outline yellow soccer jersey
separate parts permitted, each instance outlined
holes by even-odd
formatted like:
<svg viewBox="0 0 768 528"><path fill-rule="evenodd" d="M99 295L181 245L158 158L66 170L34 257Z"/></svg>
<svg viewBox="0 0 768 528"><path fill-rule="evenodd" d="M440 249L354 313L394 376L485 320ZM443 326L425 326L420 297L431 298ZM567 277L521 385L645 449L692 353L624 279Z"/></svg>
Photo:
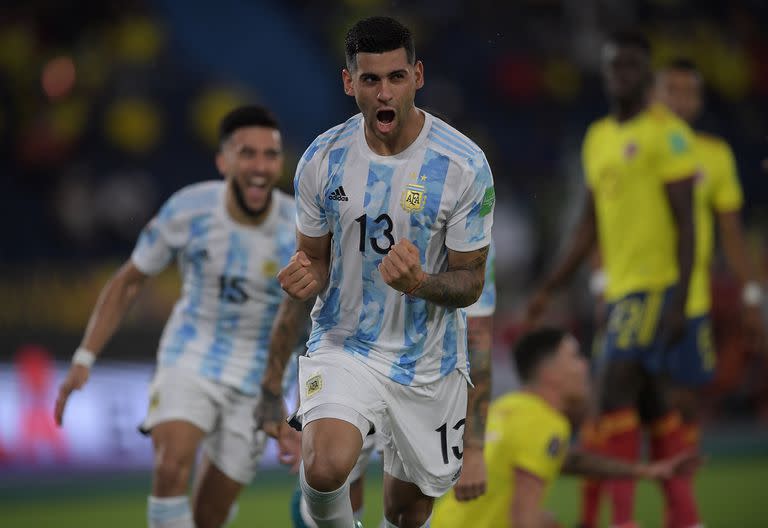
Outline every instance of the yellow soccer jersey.
<svg viewBox="0 0 768 528"><path fill-rule="evenodd" d="M614 301L631 292L663 289L675 283L678 277L676 249L676 229L665 190L665 184L694 176L697 165L693 150L693 136L689 127L662 105L652 105L647 109L627 122L620 123L611 115L590 125L584 141L582 155L587 185L594 194L599 244L607 275L606 300Z"/></svg>
<svg viewBox="0 0 768 528"><path fill-rule="evenodd" d="M566 418L539 397L527 392L518 392L505 395L494 401L489 408L484 456L487 470L487 492L479 498L468 502L458 502L452 490L437 502L431 524L432 528L498 528L511 527L509 519L514 490L513 474L516 467L538 476L545 482L548 490L551 483L559 472L568 448L570 425Z"/></svg>
<svg viewBox="0 0 768 528"><path fill-rule="evenodd" d="M709 311L711 305L710 290L710 267L715 245L714 219L715 213L732 212L740 209L743 204L743 197L737 174L736 166L732 151L726 142L719 138L699 133L694 138L694 151L699 164L696 178L695 193L696 249L694 268L692 274L686 310L688 317L695 317L703 315Z"/></svg>

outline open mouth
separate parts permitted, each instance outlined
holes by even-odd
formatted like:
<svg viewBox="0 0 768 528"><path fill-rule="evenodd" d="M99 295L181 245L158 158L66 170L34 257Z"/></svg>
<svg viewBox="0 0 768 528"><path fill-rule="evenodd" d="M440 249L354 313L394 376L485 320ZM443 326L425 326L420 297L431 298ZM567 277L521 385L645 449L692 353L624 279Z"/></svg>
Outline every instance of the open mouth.
<svg viewBox="0 0 768 528"><path fill-rule="evenodd" d="M392 110L381 110L377 112L377 120L385 124L389 124L394 120L395 116L395 112Z"/></svg>
<svg viewBox="0 0 768 528"><path fill-rule="evenodd" d="M261 201L266 195L268 184L267 178L258 176L249 178L245 187L245 193L249 201Z"/></svg>
<svg viewBox="0 0 768 528"><path fill-rule="evenodd" d="M377 126L378 130L382 133L386 133L392 130L394 123L395 115L395 111L390 109L384 109L377 111L376 115L377 121Z"/></svg>

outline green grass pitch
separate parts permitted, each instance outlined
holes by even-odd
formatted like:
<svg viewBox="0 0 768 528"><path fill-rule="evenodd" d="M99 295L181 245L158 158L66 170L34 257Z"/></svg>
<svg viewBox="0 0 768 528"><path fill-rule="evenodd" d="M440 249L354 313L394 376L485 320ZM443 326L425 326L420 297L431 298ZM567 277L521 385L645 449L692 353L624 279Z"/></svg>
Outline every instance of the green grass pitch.
<svg viewBox="0 0 768 528"><path fill-rule="evenodd" d="M146 526L145 511L148 477L68 477L62 476L50 481L33 484L29 481L19 482L4 482L0 488L0 525L4 528L132 528ZM708 461L700 473L697 482L697 493L706 526L710 528L768 528L768 457L721 458ZM241 498L239 515L231 528L276 527L289 527L289 500L296 481L283 472L263 473ZM566 527L575 527L578 499L578 481L562 477L556 484L547 502L548 507ZM643 482L638 489L637 516L644 528L661 527L661 501L657 486ZM366 490L366 506L364 524L367 528L377 528L382 509L381 502L380 472L369 474Z"/></svg>

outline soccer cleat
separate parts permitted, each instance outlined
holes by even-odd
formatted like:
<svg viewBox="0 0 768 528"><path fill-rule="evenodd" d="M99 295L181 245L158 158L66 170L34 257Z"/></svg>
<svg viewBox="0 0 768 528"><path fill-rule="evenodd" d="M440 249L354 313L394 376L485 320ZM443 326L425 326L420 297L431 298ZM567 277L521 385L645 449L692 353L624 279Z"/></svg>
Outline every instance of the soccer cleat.
<svg viewBox="0 0 768 528"><path fill-rule="evenodd" d="M354 528L363 528L362 522L360 521L355 521L355 523Z"/></svg>

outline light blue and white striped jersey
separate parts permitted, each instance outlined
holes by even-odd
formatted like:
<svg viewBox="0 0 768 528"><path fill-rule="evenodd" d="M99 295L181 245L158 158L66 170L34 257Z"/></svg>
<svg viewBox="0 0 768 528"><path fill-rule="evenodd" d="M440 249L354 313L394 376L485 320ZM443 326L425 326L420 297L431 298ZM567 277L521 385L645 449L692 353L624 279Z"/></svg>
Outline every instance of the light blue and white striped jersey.
<svg viewBox="0 0 768 528"><path fill-rule="evenodd" d="M495 268L495 243L491 241L486 263L484 285L480 298L472 305L465 309L467 317L481 317L490 316L495 313L496 301Z"/></svg>
<svg viewBox="0 0 768 528"><path fill-rule="evenodd" d="M480 249L490 244L494 202L493 180L486 158L478 146L441 120L426 113L425 123L417 139L405 151L393 156L380 156L370 150L365 139L362 114L357 115L320 136L313 142L300 160L295 179L298 230L306 236L319 237L331 232L331 265L329 283L319 296L312 313L313 327L308 344L309 354L322 349L345 350L377 371L404 385L425 385L458 370L467 375L466 315L464 310L447 308L404 295L387 285L381 277L378 266L391 245L402 238L409 238L419 248L423 270L431 274L447 270L448 249L464 252Z"/></svg>
<svg viewBox="0 0 768 528"><path fill-rule="evenodd" d="M190 370L206 378L235 388L247 394L257 394L266 364L271 327L284 295L276 276L280 268L286 265L295 251L295 206L292 197L277 190L273 190L271 210L260 226L244 226L233 221L225 209L226 182L212 181L189 186L175 193L143 230L132 256L133 264L149 276L159 273L176 257L183 281L182 292L165 327L159 346L158 361L160 367L174 366Z"/></svg>

